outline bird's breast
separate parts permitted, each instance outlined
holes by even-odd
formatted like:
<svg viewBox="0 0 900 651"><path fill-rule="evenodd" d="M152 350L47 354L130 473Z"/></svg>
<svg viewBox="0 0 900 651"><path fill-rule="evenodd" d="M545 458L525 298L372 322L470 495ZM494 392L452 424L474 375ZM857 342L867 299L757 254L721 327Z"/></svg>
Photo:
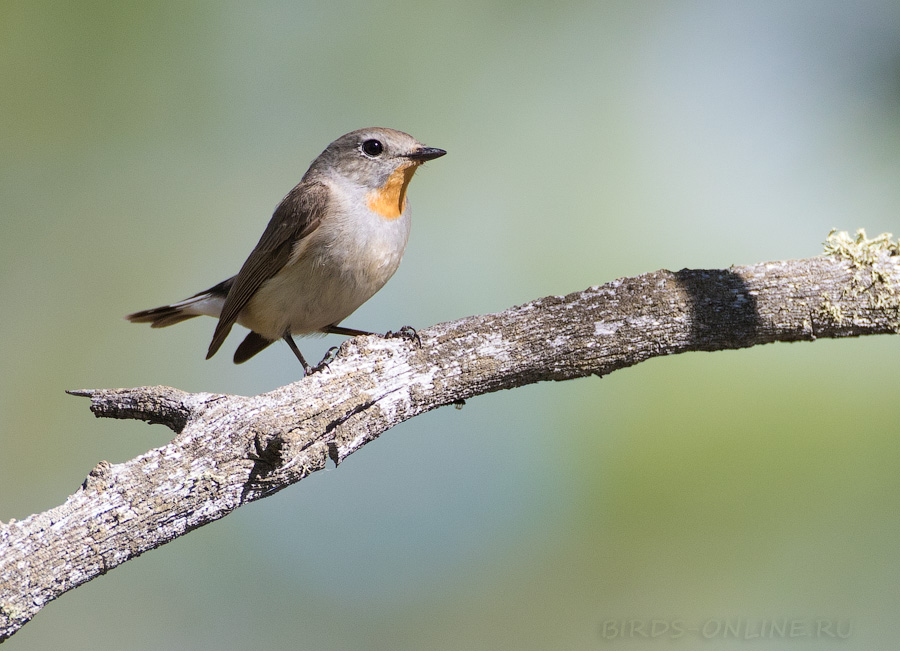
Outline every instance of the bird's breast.
<svg viewBox="0 0 900 651"><path fill-rule="evenodd" d="M345 206L330 213L315 231L299 242L289 262L257 291L237 321L270 338L280 338L287 330L294 334L305 334L342 321L376 293L387 282L397 269L404 253L410 229L410 212L408 207L395 219L385 219L377 212L357 203L353 209Z"/></svg>

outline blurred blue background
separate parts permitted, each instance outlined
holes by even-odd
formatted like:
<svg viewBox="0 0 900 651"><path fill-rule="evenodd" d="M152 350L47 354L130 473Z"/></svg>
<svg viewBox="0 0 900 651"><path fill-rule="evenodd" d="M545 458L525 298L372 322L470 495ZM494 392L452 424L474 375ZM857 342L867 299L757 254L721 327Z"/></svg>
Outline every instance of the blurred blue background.
<svg viewBox="0 0 900 651"><path fill-rule="evenodd" d="M170 440L164 427L93 419L85 400L64 395L67 388L169 384L186 390L257 394L298 379L298 364L281 344L240 367L230 364L237 335L208 363L203 358L215 323L201 318L161 332L124 322L123 314L183 298L236 272L279 201L331 139L358 127L377 125L398 128L450 153L420 170L410 190L415 223L407 255L393 281L345 325L383 331L407 324L422 327L661 268L714 267L817 255L830 227L900 232L900 5L895 0L847 2L398 2L1 2L0 10L0 519L21 518L62 503L101 458L117 463ZM694 649L895 649L900 641L900 502L899 339L874 337L658 359L604 378L535 386L486 396L406 422L342 464L124 565L51 604L9 642L16 649ZM801 622L808 635L735 639L720 628L726 621L746 633L779 621ZM699 629L645 639L621 620ZM302 340L309 360L342 338ZM847 635L845 641L814 634L818 618Z"/></svg>

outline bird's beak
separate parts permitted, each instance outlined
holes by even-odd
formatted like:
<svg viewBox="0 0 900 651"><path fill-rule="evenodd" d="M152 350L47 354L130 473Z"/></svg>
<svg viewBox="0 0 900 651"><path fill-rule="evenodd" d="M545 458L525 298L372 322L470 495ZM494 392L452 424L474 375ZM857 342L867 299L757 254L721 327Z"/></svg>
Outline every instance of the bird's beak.
<svg viewBox="0 0 900 651"><path fill-rule="evenodd" d="M438 158L446 154L446 151L438 148L428 147L420 147L412 151L405 156L407 159L418 162L423 162Z"/></svg>

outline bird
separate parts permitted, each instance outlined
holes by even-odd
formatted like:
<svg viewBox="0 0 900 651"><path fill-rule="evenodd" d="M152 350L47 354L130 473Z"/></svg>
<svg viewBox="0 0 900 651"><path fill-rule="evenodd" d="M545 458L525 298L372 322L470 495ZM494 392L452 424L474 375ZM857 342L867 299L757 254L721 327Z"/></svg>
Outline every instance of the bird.
<svg viewBox="0 0 900 651"><path fill-rule="evenodd" d="M300 181L279 203L260 239L236 275L179 302L129 314L124 318L135 323L147 323L157 329L205 314L219 319L205 358L209 359L219 350L235 323L251 330L234 352L234 364L243 363L276 341L284 340L302 365L305 375L315 370L307 363L292 337L320 333L354 336L372 333L338 325L383 287L396 271L406 248L412 216L406 192L414 173L423 163L445 155L445 150L423 145L407 133L388 128L372 127L349 132L329 144L312 163Z"/></svg>

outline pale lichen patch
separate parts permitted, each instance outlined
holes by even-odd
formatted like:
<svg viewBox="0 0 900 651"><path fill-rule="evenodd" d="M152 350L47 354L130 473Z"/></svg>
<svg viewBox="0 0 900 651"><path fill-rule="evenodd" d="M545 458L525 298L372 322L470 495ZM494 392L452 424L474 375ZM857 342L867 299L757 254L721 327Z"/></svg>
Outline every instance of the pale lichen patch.
<svg viewBox="0 0 900 651"><path fill-rule="evenodd" d="M845 318L841 306L832 302L827 294L822 294L822 302L820 305L820 310L831 318L836 323L839 325L843 325Z"/></svg>
<svg viewBox="0 0 900 651"><path fill-rule="evenodd" d="M614 335L619 329L622 323L618 321L596 321L594 324L594 336L598 337L603 336Z"/></svg>
<svg viewBox="0 0 900 651"><path fill-rule="evenodd" d="M855 236L850 236L848 232L832 229L824 245L824 254L847 260L854 271L853 279L841 293L840 299L846 296L858 297L865 294L868 298L869 308L892 316L892 324L896 331L900 332L900 292L896 292L896 269L900 264L900 240L894 240L892 233L883 233L873 238L868 238L864 229L858 229ZM855 311L851 314L846 314L833 299L824 293L818 310L840 325L849 320L854 323L860 315Z"/></svg>
<svg viewBox="0 0 900 651"><path fill-rule="evenodd" d="M849 260L858 266L869 266L875 263L881 255L895 256L900 255L900 240L894 241L892 233L883 233L871 239L866 236L865 229L858 229L854 238L846 231L838 231L832 228L824 245L824 254L833 255Z"/></svg>

